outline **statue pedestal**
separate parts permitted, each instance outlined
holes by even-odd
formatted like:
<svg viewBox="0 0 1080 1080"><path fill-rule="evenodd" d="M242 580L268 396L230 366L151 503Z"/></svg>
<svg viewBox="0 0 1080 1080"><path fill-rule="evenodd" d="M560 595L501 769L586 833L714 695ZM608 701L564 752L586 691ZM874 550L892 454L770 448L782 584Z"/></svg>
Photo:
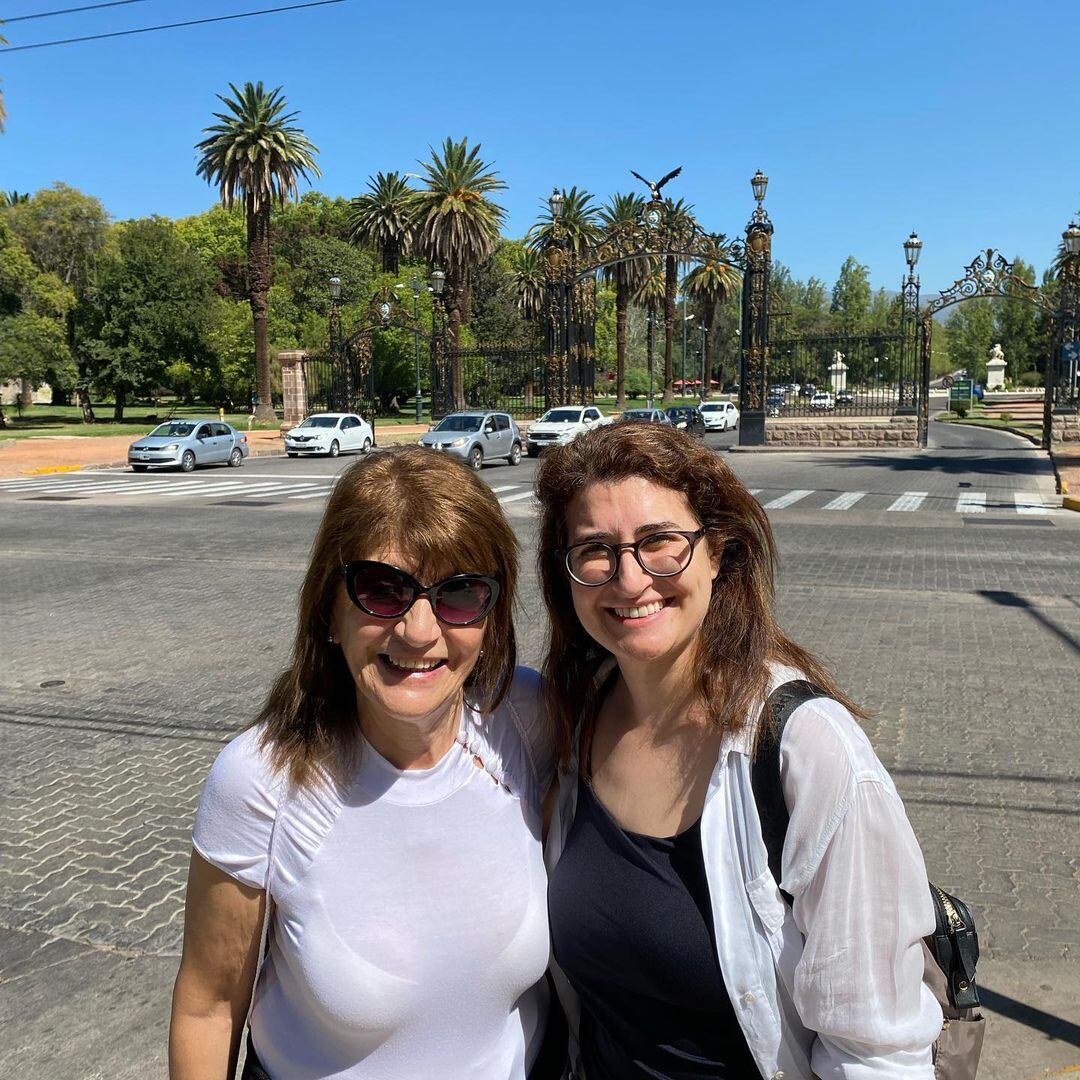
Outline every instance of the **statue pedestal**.
<svg viewBox="0 0 1080 1080"><path fill-rule="evenodd" d="M829 374L831 386L834 393L847 390L846 382L848 367L839 356L829 368Z"/></svg>
<svg viewBox="0 0 1080 1080"><path fill-rule="evenodd" d="M987 376L985 388L987 391L1003 389L1005 380L1004 375L1006 368L1006 362L1003 357L997 358L993 357L987 361Z"/></svg>
<svg viewBox="0 0 1080 1080"><path fill-rule="evenodd" d="M293 427L305 419L308 413L308 398L305 366L308 356L306 350L279 351L277 359L281 366L283 399L283 426Z"/></svg>

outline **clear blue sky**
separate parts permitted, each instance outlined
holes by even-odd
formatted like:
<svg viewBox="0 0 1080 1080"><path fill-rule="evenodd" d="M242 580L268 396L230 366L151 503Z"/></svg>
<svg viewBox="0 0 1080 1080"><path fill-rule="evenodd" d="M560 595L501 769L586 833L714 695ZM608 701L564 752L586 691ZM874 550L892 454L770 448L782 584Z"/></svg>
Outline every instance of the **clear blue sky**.
<svg viewBox="0 0 1080 1080"><path fill-rule="evenodd" d="M107 41L0 55L0 70L10 114L7 134L0 136L0 188L32 191L60 179L101 198L113 216L186 215L211 205L214 194L194 175L195 144L229 81L280 84L320 152L320 190L352 197L375 170L408 170L447 134L478 140L507 183L508 235L522 235L553 185L580 185L601 196L632 189L631 167L652 178L681 163L685 171L665 192L688 199L709 229L740 233L753 205L747 178L760 166L771 179L766 205L776 225L774 253L798 275L832 280L848 253L870 266L874 285L895 288L903 271L902 240L915 226L926 244L920 268L925 291L947 285L982 246L993 246L1045 268L1080 198L1080 81L1077 77L1080 4L1075 0L988 1L971 5L799 2L744 4L690 0L683 4L549 0L545 3L348 0L338 6ZM9 25L3 31L13 45L280 5L284 0L150 0L125 7ZM77 4L86 0L6 0L7 18Z"/></svg>

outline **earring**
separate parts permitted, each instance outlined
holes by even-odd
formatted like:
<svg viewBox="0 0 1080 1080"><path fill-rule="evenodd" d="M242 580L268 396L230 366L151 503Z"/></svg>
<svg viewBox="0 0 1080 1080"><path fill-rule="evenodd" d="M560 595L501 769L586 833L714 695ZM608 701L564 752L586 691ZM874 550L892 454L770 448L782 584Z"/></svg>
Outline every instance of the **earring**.
<svg viewBox="0 0 1080 1080"><path fill-rule="evenodd" d="M327 638L327 642L330 644L337 644L333 635L331 633Z"/></svg>

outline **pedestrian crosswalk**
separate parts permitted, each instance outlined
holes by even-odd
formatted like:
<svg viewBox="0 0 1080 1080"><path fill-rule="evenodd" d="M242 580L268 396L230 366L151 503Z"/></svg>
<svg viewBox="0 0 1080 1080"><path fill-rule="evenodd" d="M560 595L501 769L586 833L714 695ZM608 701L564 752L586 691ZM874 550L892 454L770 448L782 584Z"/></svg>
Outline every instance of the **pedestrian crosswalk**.
<svg viewBox="0 0 1080 1080"><path fill-rule="evenodd" d="M199 500L237 505L252 504L316 504L331 493L336 477L311 474L297 475L199 476L141 476L111 471L102 471L0 479L0 499L42 500L71 505L94 501L124 499L166 503ZM949 494L918 490L879 492L861 490L845 491L777 487L749 489L767 511L820 510L832 512L879 511L902 514L920 511L964 515L1015 515L1024 518L1062 513L1060 497L1040 491L979 491L967 489ZM528 509L534 497L531 482L496 484L491 487L501 504Z"/></svg>

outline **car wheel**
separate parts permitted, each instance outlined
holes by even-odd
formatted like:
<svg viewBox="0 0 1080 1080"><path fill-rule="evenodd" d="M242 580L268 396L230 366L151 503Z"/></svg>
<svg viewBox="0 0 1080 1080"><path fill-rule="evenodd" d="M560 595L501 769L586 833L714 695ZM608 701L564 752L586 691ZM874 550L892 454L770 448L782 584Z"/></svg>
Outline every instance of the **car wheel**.
<svg viewBox="0 0 1080 1080"><path fill-rule="evenodd" d="M340 453L340 446L338 440L333 440L329 448L328 455L332 458L338 457Z"/></svg>
<svg viewBox="0 0 1080 1080"><path fill-rule="evenodd" d="M372 442L371 438L365 437L362 447L362 453L366 454L370 452L372 448Z"/></svg>
<svg viewBox="0 0 1080 1080"><path fill-rule="evenodd" d="M520 443L515 442L508 457L509 465L516 466L520 464L522 455Z"/></svg>
<svg viewBox="0 0 1080 1080"><path fill-rule="evenodd" d="M474 470L480 470L483 463L483 452L479 446L475 446L469 453L467 461L469 466Z"/></svg>
<svg viewBox="0 0 1080 1080"><path fill-rule="evenodd" d="M180 469L184 472L192 472L196 464L196 460L194 452L190 450L185 450L180 463Z"/></svg>
<svg viewBox="0 0 1080 1080"><path fill-rule="evenodd" d="M149 467L147 465L132 465L133 472L140 473L145 473Z"/></svg>
<svg viewBox="0 0 1080 1080"><path fill-rule="evenodd" d="M239 468L243 463L243 455L242 450L238 447L234 447L228 459L228 465L233 468Z"/></svg>

